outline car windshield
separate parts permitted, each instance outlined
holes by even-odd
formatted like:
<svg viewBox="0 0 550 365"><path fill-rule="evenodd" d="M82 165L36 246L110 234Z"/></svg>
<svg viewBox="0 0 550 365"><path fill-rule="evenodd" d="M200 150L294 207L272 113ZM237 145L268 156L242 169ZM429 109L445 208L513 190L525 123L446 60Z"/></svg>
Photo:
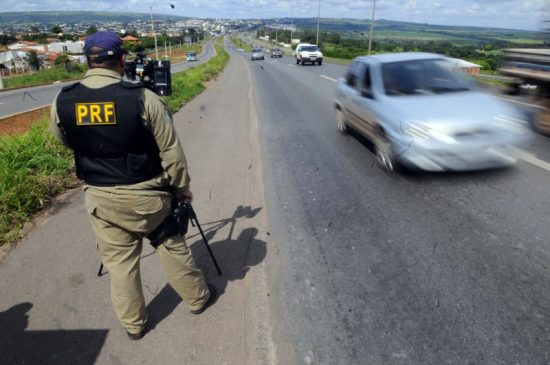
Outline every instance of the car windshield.
<svg viewBox="0 0 550 365"><path fill-rule="evenodd" d="M306 51L313 52L318 51L318 47L316 46L303 46L302 49L302 51Z"/></svg>
<svg viewBox="0 0 550 365"><path fill-rule="evenodd" d="M262 52L262 49L260 48L256 48L252 50L254 51L252 52L256 52L254 53L258 52Z"/></svg>
<svg viewBox="0 0 550 365"><path fill-rule="evenodd" d="M193 52L191 51L186 53L188 54L187 55L193 56L197 53L195 52Z"/></svg>
<svg viewBox="0 0 550 365"><path fill-rule="evenodd" d="M282 51L278 48L273 48L272 51L275 52L279 52Z"/></svg>
<svg viewBox="0 0 550 365"><path fill-rule="evenodd" d="M427 94L435 94L470 90L472 86L457 72L453 72L449 63L444 59L429 59L425 60L405 61L382 64L382 75L386 94L391 96L400 95Z"/></svg>

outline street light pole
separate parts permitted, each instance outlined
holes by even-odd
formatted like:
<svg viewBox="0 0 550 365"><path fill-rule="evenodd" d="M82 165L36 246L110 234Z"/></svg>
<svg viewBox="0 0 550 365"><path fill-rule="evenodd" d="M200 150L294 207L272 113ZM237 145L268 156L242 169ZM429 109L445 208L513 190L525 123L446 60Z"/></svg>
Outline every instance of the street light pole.
<svg viewBox="0 0 550 365"><path fill-rule="evenodd" d="M321 0L319 0L318 3L318 17L317 26L316 43L318 47L319 45L319 34L320 20L320 16Z"/></svg>
<svg viewBox="0 0 550 365"><path fill-rule="evenodd" d="M154 23L153 18L152 5L150 5L151 23L152 31L154 36L155 50L156 55L156 59L160 59L159 58L156 33L154 29Z"/></svg>
<svg viewBox="0 0 550 365"><path fill-rule="evenodd" d="M376 0L373 0L372 14L370 28L369 36L368 53L366 54L370 54L371 49L372 39L374 24L375 10Z"/></svg>

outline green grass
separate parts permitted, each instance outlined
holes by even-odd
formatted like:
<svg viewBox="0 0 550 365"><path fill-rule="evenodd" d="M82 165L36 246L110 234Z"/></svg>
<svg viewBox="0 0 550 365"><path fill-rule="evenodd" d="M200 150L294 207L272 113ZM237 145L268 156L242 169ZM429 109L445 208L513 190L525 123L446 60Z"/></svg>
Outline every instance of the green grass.
<svg viewBox="0 0 550 365"><path fill-rule="evenodd" d="M50 69L41 70L31 74L10 77L8 78L4 78L4 87L9 88L38 85L41 84L51 83L55 81L59 81L75 79L81 79L84 75L87 67L82 65L73 65L73 71L69 72L62 67L57 66Z"/></svg>
<svg viewBox="0 0 550 365"><path fill-rule="evenodd" d="M23 225L31 219L32 215L45 207L51 198L68 187L74 186L79 183L74 176L72 152L57 142L48 130L49 118L45 118L39 121L26 133L20 135L0 137L0 245L20 238ZM204 83L214 77L221 72L228 61L229 57L222 44L222 38L215 45L217 55L207 62L174 75L173 80L173 95L164 98L173 112L177 111L183 103L191 99L205 89Z"/></svg>
<svg viewBox="0 0 550 365"><path fill-rule="evenodd" d="M246 52L251 52L252 50L252 45L249 44L236 37L231 37L231 40L236 48L238 48L242 49Z"/></svg>
<svg viewBox="0 0 550 365"><path fill-rule="evenodd" d="M331 57L326 57L325 55L324 60L325 61L331 63L342 65L348 65L350 64L352 60L350 59L337 58Z"/></svg>
<svg viewBox="0 0 550 365"><path fill-rule="evenodd" d="M217 54L210 60L198 66L190 68L180 73L173 75L172 82L172 95L164 97L163 98L172 112L176 112L183 104L202 92L205 88L205 82L210 80L221 72L229 60L229 56L222 44L222 38L219 38L214 46Z"/></svg>
<svg viewBox="0 0 550 365"><path fill-rule="evenodd" d="M28 131L22 135L0 137L0 245L19 238L24 223L28 221L32 215L44 207L53 196L70 186L74 186L76 182L72 172L73 161L71 152L58 143L47 129L49 121L47 117L38 122Z"/></svg>

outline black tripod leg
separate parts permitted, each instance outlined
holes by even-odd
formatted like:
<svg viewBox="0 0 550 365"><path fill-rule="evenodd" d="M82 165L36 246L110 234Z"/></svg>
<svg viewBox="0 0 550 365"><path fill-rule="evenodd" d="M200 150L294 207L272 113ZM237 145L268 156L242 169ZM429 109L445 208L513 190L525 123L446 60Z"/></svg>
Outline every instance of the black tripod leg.
<svg viewBox="0 0 550 365"><path fill-rule="evenodd" d="M103 273L102 272L104 266L101 262L97 275L99 277L101 277Z"/></svg>
<svg viewBox="0 0 550 365"><path fill-rule="evenodd" d="M192 209L191 216L191 220L193 223L193 219L198 228L201 235L204 243L215 266L219 276L223 275L222 274L222 271L221 271L217 262L213 254L206 238L200 225L198 221L195 213Z"/></svg>

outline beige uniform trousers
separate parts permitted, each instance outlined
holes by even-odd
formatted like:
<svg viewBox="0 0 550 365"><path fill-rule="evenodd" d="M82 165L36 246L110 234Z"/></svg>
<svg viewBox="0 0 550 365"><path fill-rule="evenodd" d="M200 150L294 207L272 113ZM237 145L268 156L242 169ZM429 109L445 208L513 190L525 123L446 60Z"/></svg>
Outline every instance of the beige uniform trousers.
<svg viewBox="0 0 550 365"><path fill-rule="evenodd" d="M140 273L140 255L142 250L143 236L149 233L160 224L171 211L171 195L160 191L141 191L137 194L123 193L116 191L111 192L89 187L86 190L86 205L103 263L111 278L111 296L115 312L125 329L132 334L139 333L144 327L147 319L146 308L142 289ZM191 310L199 309L207 302L209 294L203 274L196 266L190 250L182 238L175 236L168 239L156 249L165 271L169 283Z"/></svg>

